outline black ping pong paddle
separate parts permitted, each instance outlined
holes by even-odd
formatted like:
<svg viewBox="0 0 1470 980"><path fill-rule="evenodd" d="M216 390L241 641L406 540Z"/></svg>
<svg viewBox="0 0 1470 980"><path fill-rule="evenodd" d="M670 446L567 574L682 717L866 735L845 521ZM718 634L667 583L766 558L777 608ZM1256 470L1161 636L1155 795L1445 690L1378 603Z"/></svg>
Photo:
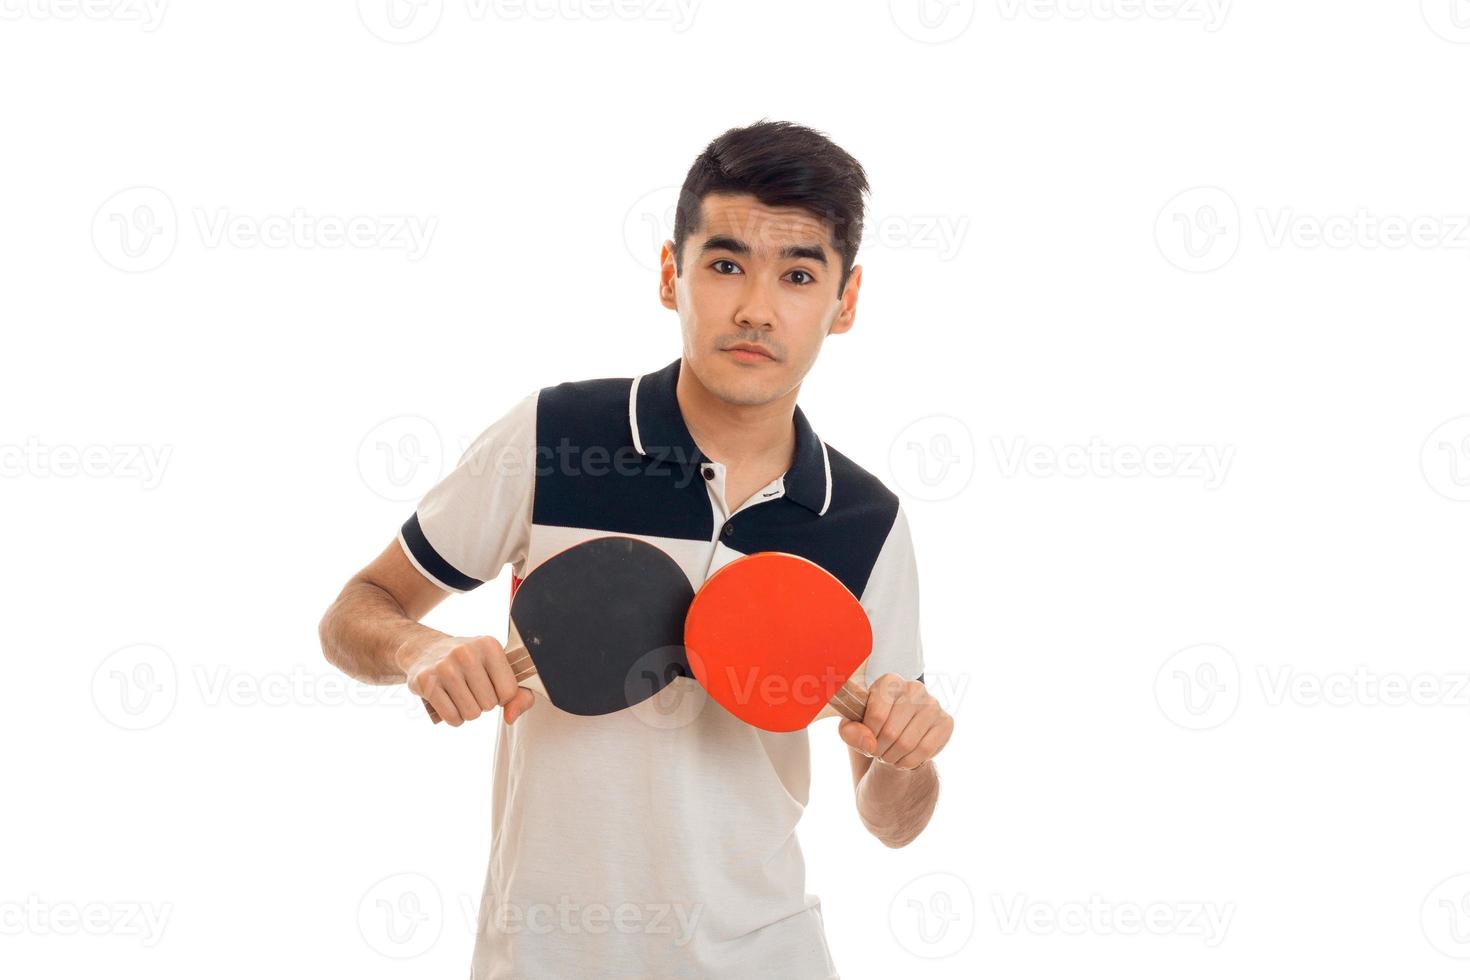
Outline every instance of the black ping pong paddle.
<svg viewBox="0 0 1470 980"><path fill-rule="evenodd" d="M691 676L683 649L685 620L694 592L686 574L668 554L643 540L626 536L601 536L560 551L534 568L516 587L511 605L512 634L504 651L519 683L538 678L546 696L557 708L580 716L601 715L628 708L654 695L677 676ZM442 720L426 700L424 705L435 722Z"/></svg>

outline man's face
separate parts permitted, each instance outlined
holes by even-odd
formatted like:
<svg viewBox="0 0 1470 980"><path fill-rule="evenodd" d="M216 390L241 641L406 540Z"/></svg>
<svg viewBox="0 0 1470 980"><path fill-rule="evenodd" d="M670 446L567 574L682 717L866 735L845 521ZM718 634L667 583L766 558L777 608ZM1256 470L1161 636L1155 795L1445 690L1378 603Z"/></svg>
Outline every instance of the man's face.
<svg viewBox="0 0 1470 980"><path fill-rule="evenodd" d="M705 388L726 402L758 406L780 398L799 385L814 363L827 334L846 332L853 321L862 268L854 267L842 296L836 291L841 274L841 256L833 247L827 225L809 212L795 208L770 208L751 195L709 194L702 201L702 225L690 233L684 245L681 275L675 275L672 241L663 247L660 293L663 305L680 313L684 360ZM741 344L764 350L741 350Z"/></svg>

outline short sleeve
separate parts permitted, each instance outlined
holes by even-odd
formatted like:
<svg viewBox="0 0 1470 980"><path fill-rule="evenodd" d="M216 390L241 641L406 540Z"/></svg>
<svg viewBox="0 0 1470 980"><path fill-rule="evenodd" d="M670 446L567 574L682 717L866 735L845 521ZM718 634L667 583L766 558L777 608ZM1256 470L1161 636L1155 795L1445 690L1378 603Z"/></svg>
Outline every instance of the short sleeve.
<svg viewBox="0 0 1470 980"><path fill-rule="evenodd" d="M506 564L523 565L529 544L534 482L537 391L524 397L473 440L454 468L424 495L412 516L402 525L399 543L418 570L446 591L465 592L497 577Z"/></svg>
<svg viewBox="0 0 1470 980"><path fill-rule="evenodd" d="M896 673L906 679L923 681L924 664L920 628L917 564L906 514L900 506L873 568L860 601L868 615L873 632L873 648L864 673L869 683L885 673Z"/></svg>

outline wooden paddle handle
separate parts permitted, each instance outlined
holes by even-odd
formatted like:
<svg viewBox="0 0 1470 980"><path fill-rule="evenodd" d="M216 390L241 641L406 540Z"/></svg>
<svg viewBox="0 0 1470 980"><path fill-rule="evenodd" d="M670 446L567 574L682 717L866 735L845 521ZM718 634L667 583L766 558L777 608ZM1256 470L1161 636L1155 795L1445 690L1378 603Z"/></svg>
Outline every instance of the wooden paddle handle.
<svg viewBox="0 0 1470 980"><path fill-rule="evenodd" d="M508 661L515 672L515 678L518 683L536 674L536 669L524 645L518 644L505 650ZM437 725L443 720L437 711L428 700L420 698L431 720Z"/></svg>
<svg viewBox="0 0 1470 980"><path fill-rule="evenodd" d="M868 697L868 692L865 686L853 676L839 690L828 703L831 707L846 719L860 722L864 719Z"/></svg>

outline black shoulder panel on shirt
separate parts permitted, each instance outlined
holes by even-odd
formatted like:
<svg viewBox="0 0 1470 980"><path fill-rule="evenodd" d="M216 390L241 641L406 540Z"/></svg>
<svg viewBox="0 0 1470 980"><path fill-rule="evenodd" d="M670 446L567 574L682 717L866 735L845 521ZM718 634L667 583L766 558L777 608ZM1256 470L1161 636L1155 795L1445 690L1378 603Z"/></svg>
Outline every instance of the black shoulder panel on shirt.
<svg viewBox="0 0 1470 980"><path fill-rule="evenodd" d="M879 554L897 517L900 499L878 479L828 445L832 492L826 513L820 516L790 500L784 499L756 506L733 517L733 530L721 539L726 546L747 554L767 550L788 551L815 562L836 576L856 597L861 598Z"/></svg>
<svg viewBox="0 0 1470 980"><path fill-rule="evenodd" d="M629 411L631 377L568 382L540 389L537 406L535 480L532 517L535 524L599 529L611 534L621 533L708 540L713 536L713 513L697 466L664 450L645 457L633 447Z"/></svg>

